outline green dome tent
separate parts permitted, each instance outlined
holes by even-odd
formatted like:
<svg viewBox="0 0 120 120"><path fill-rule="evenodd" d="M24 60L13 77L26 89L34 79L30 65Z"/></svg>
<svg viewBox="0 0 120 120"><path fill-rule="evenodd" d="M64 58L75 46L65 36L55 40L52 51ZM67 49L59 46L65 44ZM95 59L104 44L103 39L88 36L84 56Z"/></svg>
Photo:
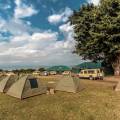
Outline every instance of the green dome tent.
<svg viewBox="0 0 120 120"><path fill-rule="evenodd" d="M18 76L16 75L11 75L9 76L2 76L0 79L1 79L0 82L0 92L2 92L6 93L8 90L12 85L18 78Z"/></svg>
<svg viewBox="0 0 120 120"><path fill-rule="evenodd" d="M80 91L84 89L83 86L80 85L80 79L75 77L65 76L67 77L64 76L63 78L62 76L56 85L55 90L60 91L70 92L75 93Z"/></svg>
<svg viewBox="0 0 120 120"><path fill-rule="evenodd" d="M23 99L34 96L46 93L47 89L47 87L43 80L40 80L31 75L27 75L27 74L25 75L21 75L10 87L6 93L8 95L21 99Z"/></svg>

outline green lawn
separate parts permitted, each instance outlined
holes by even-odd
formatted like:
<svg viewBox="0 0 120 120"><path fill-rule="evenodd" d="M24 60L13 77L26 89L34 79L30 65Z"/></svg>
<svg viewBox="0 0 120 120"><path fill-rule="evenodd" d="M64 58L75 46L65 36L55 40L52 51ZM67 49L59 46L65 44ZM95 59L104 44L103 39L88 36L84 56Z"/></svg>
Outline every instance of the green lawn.
<svg viewBox="0 0 120 120"><path fill-rule="evenodd" d="M56 92L55 95L41 95L29 98L21 101L21 100L0 93L0 120L120 120L120 92L114 92L112 87L116 84L114 83L107 82L93 81L85 80L81 80L81 84L86 88L82 91L76 94L63 92Z"/></svg>

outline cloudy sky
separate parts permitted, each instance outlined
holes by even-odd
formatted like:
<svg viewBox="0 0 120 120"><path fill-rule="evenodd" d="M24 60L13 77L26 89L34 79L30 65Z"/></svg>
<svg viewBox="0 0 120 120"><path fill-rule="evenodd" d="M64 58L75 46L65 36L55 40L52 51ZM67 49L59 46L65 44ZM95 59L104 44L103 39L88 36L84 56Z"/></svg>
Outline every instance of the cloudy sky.
<svg viewBox="0 0 120 120"><path fill-rule="evenodd" d="M72 54L73 49L74 51L74 46L73 31L72 27L68 21L68 17L73 14L73 10L79 9L81 5L85 3L90 2L94 3L96 6L99 2L99 0L0 0L0 68L7 68L30 67L37 67L47 65L45 66L52 65L62 65L60 64L69 65L73 65L78 64L82 62L79 56Z"/></svg>

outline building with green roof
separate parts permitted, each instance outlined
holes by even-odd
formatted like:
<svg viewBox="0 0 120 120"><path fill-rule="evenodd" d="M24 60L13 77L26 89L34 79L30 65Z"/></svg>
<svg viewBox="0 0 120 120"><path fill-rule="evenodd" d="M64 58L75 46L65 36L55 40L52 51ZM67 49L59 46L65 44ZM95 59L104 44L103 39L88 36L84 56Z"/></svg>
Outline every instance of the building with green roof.
<svg viewBox="0 0 120 120"><path fill-rule="evenodd" d="M102 63L100 62L84 62L80 64L73 67L72 70L73 72L78 73L79 73L81 69L95 69L102 68Z"/></svg>
<svg viewBox="0 0 120 120"><path fill-rule="evenodd" d="M60 73L66 71L71 71L71 68L67 66L61 65L59 66L53 66L47 69L47 71L55 71Z"/></svg>

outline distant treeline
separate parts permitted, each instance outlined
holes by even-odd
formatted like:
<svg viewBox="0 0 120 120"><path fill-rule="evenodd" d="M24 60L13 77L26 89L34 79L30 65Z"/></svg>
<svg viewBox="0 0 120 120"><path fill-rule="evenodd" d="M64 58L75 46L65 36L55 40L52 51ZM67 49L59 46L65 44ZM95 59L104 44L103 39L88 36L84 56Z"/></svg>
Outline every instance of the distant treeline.
<svg viewBox="0 0 120 120"><path fill-rule="evenodd" d="M9 70L11 71L7 70L0 69L0 72L8 72L21 73L31 73L35 71L37 70L35 69L21 69ZM46 70L45 68L41 68L37 69L38 71L42 72Z"/></svg>

